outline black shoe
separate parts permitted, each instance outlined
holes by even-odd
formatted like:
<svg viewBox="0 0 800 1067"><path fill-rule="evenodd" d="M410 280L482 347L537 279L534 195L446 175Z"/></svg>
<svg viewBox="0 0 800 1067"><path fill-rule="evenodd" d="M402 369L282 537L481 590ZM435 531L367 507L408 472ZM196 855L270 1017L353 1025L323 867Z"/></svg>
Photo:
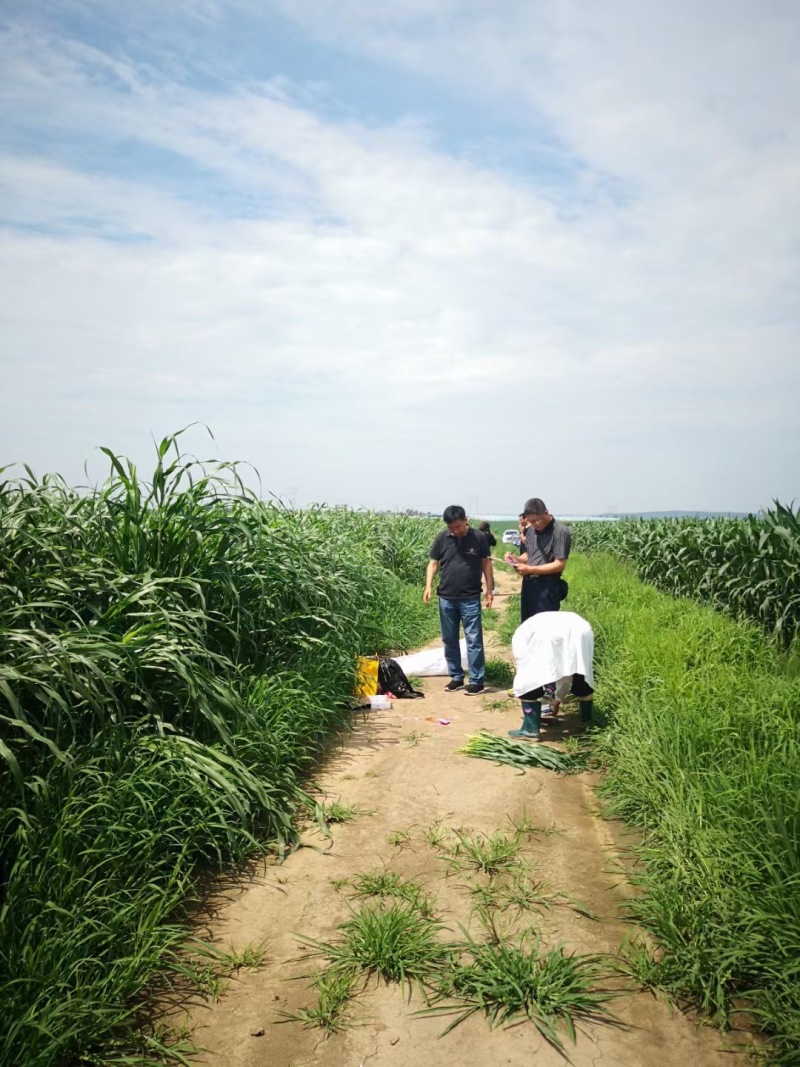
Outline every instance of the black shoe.
<svg viewBox="0 0 800 1067"><path fill-rule="evenodd" d="M485 687L483 683L471 683L465 687L465 695L475 695L479 694L483 692Z"/></svg>
<svg viewBox="0 0 800 1067"><path fill-rule="evenodd" d="M463 679L460 680L452 679L445 687L445 692L454 692L464 687L464 683Z"/></svg>

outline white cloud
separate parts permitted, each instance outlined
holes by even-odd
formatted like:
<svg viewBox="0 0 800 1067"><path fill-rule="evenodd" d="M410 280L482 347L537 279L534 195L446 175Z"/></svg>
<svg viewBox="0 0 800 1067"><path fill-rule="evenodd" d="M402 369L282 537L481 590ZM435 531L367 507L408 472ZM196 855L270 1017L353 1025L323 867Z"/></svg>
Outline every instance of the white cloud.
<svg viewBox="0 0 800 1067"><path fill-rule="evenodd" d="M568 510L615 507L747 507L792 494L797 393L798 143L789 118L798 75L781 24L726 4L725 36L715 31L722 9L623 4L578 6L511 4L504 9L464 3L375 5L342 1L329 19L324 5L292 4L305 29L448 85L466 100L492 95L526 122L547 123L585 175L580 200L526 175L483 166L437 147L430 125L407 116L390 125L325 119L283 78L214 93L168 79L150 63L20 29L5 40L8 99L37 129L86 144L86 162L18 146L0 157L0 179L13 226L2 244L7 395L18 396L0 437L4 453L51 466L77 463L100 440L139 452L148 427L158 435L195 418L211 423L223 454L244 456L260 466L267 488L351 503L436 503L440 496L474 498L485 511L513 510L533 490ZM140 147L168 154L161 174L140 169ZM513 441L511 464L496 461L491 437ZM221 10L206 2L194 14L221 19ZM760 82L755 73L767 54L769 72ZM114 148L113 168L94 165ZM393 471L387 490L373 472Z"/></svg>

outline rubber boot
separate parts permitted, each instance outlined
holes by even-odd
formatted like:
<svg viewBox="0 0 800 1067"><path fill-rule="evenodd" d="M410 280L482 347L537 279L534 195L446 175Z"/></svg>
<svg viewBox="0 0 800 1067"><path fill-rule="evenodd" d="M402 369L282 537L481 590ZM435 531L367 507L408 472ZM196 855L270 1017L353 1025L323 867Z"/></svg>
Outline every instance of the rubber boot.
<svg viewBox="0 0 800 1067"><path fill-rule="evenodd" d="M523 720L520 729L509 731L508 736L517 740L527 740L536 741L540 740L541 710L541 704L538 702L532 702L522 701L523 715Z"/></svg>
<svg viewBox="0 0 800 1067"><path fill-rule="evenodd" d="M593 707L593 700L580 701L580 713L581 721L586 723L591 722Z"/></svg>

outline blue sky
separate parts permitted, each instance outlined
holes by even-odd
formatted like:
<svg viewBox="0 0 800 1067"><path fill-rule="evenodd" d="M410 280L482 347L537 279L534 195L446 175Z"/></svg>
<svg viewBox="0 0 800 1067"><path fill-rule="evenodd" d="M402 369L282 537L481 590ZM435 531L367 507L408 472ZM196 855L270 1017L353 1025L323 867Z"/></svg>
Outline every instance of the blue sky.
<svg viewBox="0 0 800 1067"><path fill-rule="evenodd" d="M188 447L206 456L246 460L259 470L264 490L295 501L432 508L460 501L474 513L512 514L529 495L543 496L555 513L674 508L746 510L799 497L800 265L800 9L793 0L677 0L669 5L648 0L395 0L179 0L126 4L97 0L32 0L26 5L0 5L0 317L2 332L0 464L22 461L76 480L105 474L98 444L126 453L147 469L156 438L197 420L214 432L190 431Z"/></svg>

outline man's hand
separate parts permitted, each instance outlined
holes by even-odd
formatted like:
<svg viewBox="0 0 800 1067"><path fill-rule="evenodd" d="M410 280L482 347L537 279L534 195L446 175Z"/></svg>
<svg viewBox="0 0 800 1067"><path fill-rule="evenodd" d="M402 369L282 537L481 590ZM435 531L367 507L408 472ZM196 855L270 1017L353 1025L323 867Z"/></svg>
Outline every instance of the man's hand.
<svg viewBox="0 0 800 1067"><path fill-rule="evenodd" d="M518 564L518 556L516 556L510 552L506 552L505 556L503 557L505 562L510 565L516 567Z"/></svg>
<svg viewBox="0 0 800 1067"><path fill-rule="evenodd" d="M516 566L517 573L523 576L530 576L538 573L538 568L535 566L523 563L518 563Z"/></svg>
<svg viewBox="0 0 800 1067"><path fill-rule="evenodd" d="M492 607L493 601L493 594L490 590L485 595L485 607L488 609Z"/></svg>
<svg viewBox="0 0 800 1067"><path fill-rule="evenodd" d="M426 605L431 600L432 591L430 587L426 587L423 593L423 601Z"/></svg>

